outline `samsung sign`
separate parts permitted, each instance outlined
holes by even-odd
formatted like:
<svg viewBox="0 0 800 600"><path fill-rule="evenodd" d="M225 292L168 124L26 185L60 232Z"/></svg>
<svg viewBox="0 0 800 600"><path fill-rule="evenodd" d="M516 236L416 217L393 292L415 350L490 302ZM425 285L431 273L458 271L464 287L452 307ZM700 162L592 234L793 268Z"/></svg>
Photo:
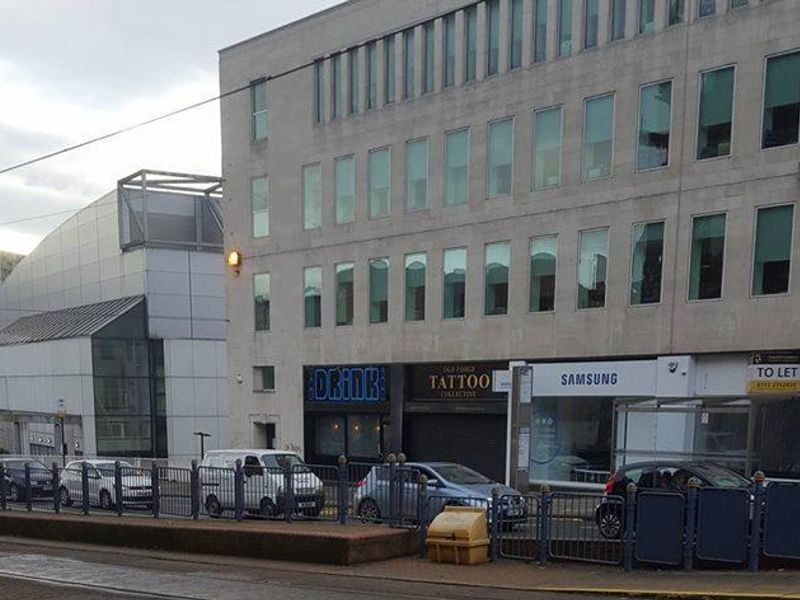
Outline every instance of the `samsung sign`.
<svg viewBox="0 0 800 600"><path fill-rule="evenodd" d="M333 367L305 367L304 372L306 401L311 402L346 403L377 403L387 400L387 368L383 366L337 366Z"/></svg>
<svg viewBox="0 0 800 600"><path fill-rule="evenodd" d="M533 397L562 396L632 396L651 397L656 395L657 367L657 360L634 361L578 363L533 364L533 376L532 393Z"/></svg>

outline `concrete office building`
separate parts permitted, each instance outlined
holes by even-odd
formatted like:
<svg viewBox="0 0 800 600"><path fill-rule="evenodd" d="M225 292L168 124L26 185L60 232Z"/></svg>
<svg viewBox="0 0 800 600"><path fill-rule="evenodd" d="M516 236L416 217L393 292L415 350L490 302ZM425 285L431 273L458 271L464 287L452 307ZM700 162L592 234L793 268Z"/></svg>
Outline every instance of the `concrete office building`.
<svg viewBox="0 0 800 600"><path fill-rule="evenodd" d="M800 11L795 0L434 0L423 1L354 0L221 51L221 91L250 86L222 103L225 247L242 251L242 264L226 273L232 443L303 449L308 460L370 459L402 449L413 459L456 459L502 479L506 460L507 394L493 391L494 374L516 359L535 364L525 463L532 482L581 483L602 481L615 464L652 456L715 459L745 472L760 467L773 476L800 476L800 387L795 205L800 197L798 126L800 107Z"/></svg>
<svg viewBox="0 0 800 600"><path fill-rule="evenodd" d="M23 259L0 287L0 448L22 454L59 454L63 440L70 454L168 459L174 463L186 463L199 455L198 430L212 435L206 447L227 447L226 360L220 178L142 171L120 181L117 189L87 206L50 233L34 251Z"/></svg>

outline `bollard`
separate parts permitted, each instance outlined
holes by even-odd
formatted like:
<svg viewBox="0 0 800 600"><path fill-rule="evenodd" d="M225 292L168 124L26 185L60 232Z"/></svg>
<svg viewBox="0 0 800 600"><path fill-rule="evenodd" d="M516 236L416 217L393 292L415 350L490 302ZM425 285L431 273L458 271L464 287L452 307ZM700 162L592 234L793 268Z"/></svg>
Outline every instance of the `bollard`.
<svg viewBox="0 0 800 600"><path fill-rule="evenodd" d="M236 521L242 521L244 516L245 501L244 494L244 473L241 460L237 459L235 463L234 476L234 513Z"/></svg>
<svg viewBox="0 0 800 600"><path fill-rule="evenodd" d="M85 461L81 463L81 499L82 511L84 515L89 515L90 511L89 483L88 472L88 465Z"/></svg>
<svg viewBox="0 0 800 600"><path fill-rule="evenodd" d="M285 512L285 518L288 523L292 522L295 510L294 479L291 466L288 465L284 470Z"/></svg>
<svg viewBox="0 0 800 600"><path fill-rule="evenodd" d="M32 511L32 496L31 469L30 464L26 462L24 468L24 481L26 504L26 509L29 513Z"/></svg>
<svg viewBox="0 0 800 600"><path fill-rule="evenodd" d="M395 454L390 453L387 459L389 466L389 508L388 523L389 527L394 527L397 514L397 491L398 493L397 468L396 463L397 459Z"/></svg>
<svg viewBox="0 0 800 600"><path fill-rule="evenodd" d="M198 520L200 509L200 481L198 465L196 460L191 460L190 487L190 503L191 515L193 520Z"/></svg>
<svg viewBox="0 0 800 600"><path fill-rule="evenodd" d="M627 493L626 499L624 521L624 567L627 572L633 570L634 558L635 528L637 487L633 482L627 485L626 493Z"/></svg>
<svg viewBox="0 0 800 600"><path fill-rule="evenodd" d="M122 470L120 461L115 461L114 466L114 495L115 507L117 516L123 516L124 499L122 479Z"/></svg>
<svg viewBox="0 0 800 600"><path fill-rule="evenodd" d="M338 456L337 479L337 505L338 519L340 524L345 525L347 521L348 498L347 471L348 473L347 462L347 458L343 455Z"/></svg>
<svg viewBox="0 0 800 600"><path fill-rule="evenodd" d="M7 492L8 494L7 485L5 465L2 463L0 463L0 507L3 511L7 510Z"/></svg>
<svg viewBox="0 0 800 600"><path fill-rule="evenodd" d="M698 491L701 485L700 480L695 477L691 477L687 484L687 506L684 535L683 558L683 567L684 571L691 571L693 563L693 558L695 542L695 536L697 513Z"/></svg>
<svg viewBox="0 0 800 600"><path fill-rule="evenodd" d="M493 486L491 494L490 517L490 557L491 561L497 561L499 556L500 534L501 530L500 517L500 506L499 489Z"/></svg>
<svg viewBox="0 0 800 600"><path fill-rule="evenodd" d="M422 474L419 479L419 486L420 486L418 498L419 502L419 531L419 553L423 559L426 555L426 540L428 524L428 479L426 475Z"/></svg>
<svg viewBox="0 0 800 600"><path fill-rule="evenodd" d="M754 475L753 508L750 526L749 562L749 570L756 573L759 569L762 538L762 522L764 502L764 496L765 488L764 484L766 477L762 471L757 471Z"/></svg>
<svg viewBox="0 0 800 600"><path fill-rule="evenodd" d="M545 484L541 486L541 500L539 513L539 522L540 532L538 546L538 558L540 567L546 566L550 542L550 518L551 496L551 490L550 486Z"/></svg>
<svg viewBox="0 0 800 600"><path fill-rule="evenodd" d="M59 468L57 462L53 462L51 471L53 498L53 509L55 514L59 514L61 507Z"/></svg>
<svg viewBox="0 0 800 600"><path fill-rule="evenodd" d="M152 462L151 469L151 481L152 503L152 514L153 518L159 518L160 514L160 475L158 466L156 462Z"/></svg>

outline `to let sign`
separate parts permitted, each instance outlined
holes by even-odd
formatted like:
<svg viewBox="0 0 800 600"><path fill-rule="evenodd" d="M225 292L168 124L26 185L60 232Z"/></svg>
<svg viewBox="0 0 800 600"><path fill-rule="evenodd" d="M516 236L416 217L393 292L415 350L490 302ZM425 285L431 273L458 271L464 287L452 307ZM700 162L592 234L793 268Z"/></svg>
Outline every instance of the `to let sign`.
<svg viewBox="0 0 800 600"><path fill-rule="evenodd" d="M796 393L800 392L800 356L795 353L755 353L748 370L748 384L747 389L748 393L768 393L777 394Z"/></svg>

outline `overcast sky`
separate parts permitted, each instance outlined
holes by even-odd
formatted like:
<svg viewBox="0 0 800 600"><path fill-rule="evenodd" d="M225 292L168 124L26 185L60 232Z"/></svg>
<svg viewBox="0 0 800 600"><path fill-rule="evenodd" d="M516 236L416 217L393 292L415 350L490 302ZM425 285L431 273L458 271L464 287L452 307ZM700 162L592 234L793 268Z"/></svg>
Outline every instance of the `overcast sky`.
<svg viewBox="0 0 800 600"><path fill-rule="evenodd" d="M337 3L338 0L0 0L0 169L218 94L217 50ZM9 224L13 221L82 207L114 188L118 179L142 168L220 174L219 103L214 103L164 122L0 176L0 249L26 253L70 214Z"/></svg>

